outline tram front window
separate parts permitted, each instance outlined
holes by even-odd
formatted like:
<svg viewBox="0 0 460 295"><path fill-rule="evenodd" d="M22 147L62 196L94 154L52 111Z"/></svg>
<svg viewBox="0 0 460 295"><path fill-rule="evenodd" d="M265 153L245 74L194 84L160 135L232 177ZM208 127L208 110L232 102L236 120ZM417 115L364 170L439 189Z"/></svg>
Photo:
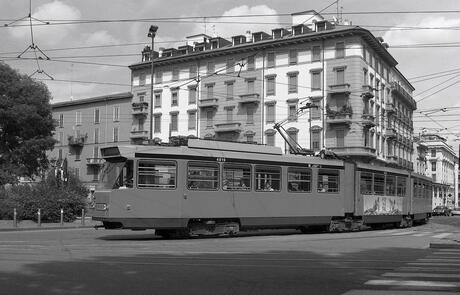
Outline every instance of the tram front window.
<svg viewBox="0 0 460 295"><path fill-rule="evenodd" d="M133 160L124 160L122 161L107 161L101 170L100 177L99 176L100 181L98 185L98 189L116 189L133 188Z"/></svg>

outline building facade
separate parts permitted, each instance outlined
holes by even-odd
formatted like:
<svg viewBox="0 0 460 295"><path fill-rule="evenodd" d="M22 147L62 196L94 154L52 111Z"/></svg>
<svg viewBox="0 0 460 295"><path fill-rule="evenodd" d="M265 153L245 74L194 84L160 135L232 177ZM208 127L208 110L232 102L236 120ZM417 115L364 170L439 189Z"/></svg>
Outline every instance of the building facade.
<svg viewBox="0 0 460 295"><path fill-rule="evenodd" d="M122 93L117 94L70 101L52 104L53 116L57 123L55 134L56 143L54 148L49 154L49 159L54 160L60 160L67 159L69 171L77 176L88 186L93 185L98 181L98 176L100 168L102 167L103 161L100 157L100 148L105 146L130 143L130 136L133 112L131 93Z"/></svg>
<svg viewBox="0 0 460 295"><path fill-rule="evenodd" d="M436 134L423 134L420 138L421 142L427 147L427 164L426 175L432 178L433 182L433 207L441 205L452 207L458 206L458 158L452 147L447 144L446 139Z"/></svg>
<svg viewBox="0 0 460 295"><path fill-rule="evenodd" d="M206 138L254 142L281 147L288 152L285 141L273 124L284 121L284 128L290 140L297 141L302 147L316 151L328 149L338 154L357 158L361 161L409 169L413 169L413 131L412 114L417 106L411 95L414 88L396 68L397 62L389 53L383 39L375 37L368 31L360 27L329 22L313 11L292 14L292 25L290 29L276 28L269 32L255 32L251 34L233 36L231 40L203 35L192 36L193 46L187 45L176 48L163 49L150 55L150 48L144 49L142 62L131 65L133 103L143 103L147 114L135 119L131 133L132 142L137 142L152 139L166 141L172 135L190 135ZM153 94L151 99L150 83L152 68L154 77Z"/></svg>

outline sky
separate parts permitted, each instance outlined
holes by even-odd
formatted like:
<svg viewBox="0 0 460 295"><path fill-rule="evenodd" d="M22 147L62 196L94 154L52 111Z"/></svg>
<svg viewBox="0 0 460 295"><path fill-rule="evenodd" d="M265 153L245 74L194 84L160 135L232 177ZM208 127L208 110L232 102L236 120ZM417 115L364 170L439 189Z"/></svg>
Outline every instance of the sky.
<svg viewBox="0 0 460 295"><path fill-rule="evenodd" d="M151 42L147 36L148 28L153 24L159 27L155 41L155 49L175 47L185 44L185 37L200 33L229 37L251 31L269 31L273 28L289 25L291 13L313 9L325 13L325 18L331 18L338 10L342 12L342 18L371 31L376 36L381 36L390 46L388 50L398 62L398 68L416 89L414 95L418 108L414 113L414 135L424 132L434 132L445 136L450 143L458 147L460 136L460 16L460 0L385 0L339 0L337 6L334 1L290 0L231 0L202 0L198 1L176 0L163 1L157 0L124 1L120 0L30 0L0 0L0 59L21 72L42 80L46 83L53 97L53 103L115 93L130 91L130 71L126 66L140 61L142 48ZM36 62L28 23L29 3L33 19L33 44L37 47L36 54L41 60ZM234 15L258 15L250 18L223 18ZM68 21L73 24L55 24ZM51 21L46 26L42 21ZM107 20L120 20L115 22L107 22Z"/></svg>

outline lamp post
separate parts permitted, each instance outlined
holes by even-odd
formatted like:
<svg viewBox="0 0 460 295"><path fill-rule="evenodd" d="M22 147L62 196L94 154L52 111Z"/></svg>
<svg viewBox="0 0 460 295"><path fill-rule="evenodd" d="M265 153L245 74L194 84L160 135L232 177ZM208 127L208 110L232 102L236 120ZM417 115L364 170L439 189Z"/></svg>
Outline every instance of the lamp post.
<svg viewBox="0 0 460 295"><path fill-rule="evenodd" d="M153 58L154 60L154 39L156 35L158 28L157 26L151 25L147 36L151 38L151 45L150 58L151 64L150 95L150 134L149 139L153 141L153 87L154 63Z"/></svg>

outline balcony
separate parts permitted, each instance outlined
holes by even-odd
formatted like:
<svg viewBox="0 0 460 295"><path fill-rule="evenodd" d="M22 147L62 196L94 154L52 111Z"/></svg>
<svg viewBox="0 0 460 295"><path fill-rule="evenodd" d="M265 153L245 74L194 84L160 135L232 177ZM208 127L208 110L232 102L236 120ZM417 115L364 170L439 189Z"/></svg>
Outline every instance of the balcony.
<svg viewBox="0 0 460 295"><path fill-rule="evenodd" d="M375 126L375 119L374 115L366 113L365 112L362 116L362 122L364 126Z"/></svg>
<svg viewBox="0 0 460 295"><path fill-rule="evenodd" d="M254 94L244 94L239 96L240 98L240 102L241 104L252 103L256 103L256 104L260 103L260 95L256 93L252 93Z"/></svg>
<svg viewBox="0 0 460 295"><path fill-rule="evenodd" d="M386 103L385 108L388 114L393 113L397 112L396 111L396 109L393 103Z"/></svg>
<svg viewBox="0 0 460 295"><path fill-rule="evenodd" d="M147 106L138 106L134 107L133 105L132 114L134 116L147 116L149 112Z"/></svg>
<svg viewBox="0 0 460 295"><path fill-rule="evenodd" d="M327 114L327 123L333 125L347 125L349 126L352 122L352 114L337 114L335 115Z"/></svg>
<svg viewBox="0 0 460 295"><path fill-rule="evenodd" d="M390 155L388 156L387 157L387 163L393 165L398 165L398 157L394 155Z"/></svg>
<svg viewBox="0 0 460 295"><path fill-rule="evenodd" d="M344 94L348 95L351 93L350 88L350 84L346 83L343 84L329 85L330 90L329 93L334 94Z"/></svg>
<svg viewBox="0 0 460 295"><path fill-rule="evenodd" d="M416 103L415 101L409 93L397 83L395 82L391 82L391 91L397 95L402 98L415 109L416 107Z"/></svg>
<svg viewBox="0 0 460 295"><path fill-rule="evenodd" d="M82 135L78 136L68 136L68 145L74 147L83 147L85 142L87 138L87 135L84 136Z"/></svg>
<svg viewBox="0 0 460 295"><path fill-rule="evenodd" d="M132 105L133 110L135 108L140 108L144 107L147 108L149 104L147 103L149 102L143 101L141 102L133 102Z"/></svg>
<svg viewBox="0 0 460 295"><path fill-rule="evenodd" d="M86 161L87 161L87 165L90 166L100 166L104 164L104 159L102 158L87 158Z"/></svg>
<svg viewBox="0 0 460 295"><path fill-rule="evenodd" d="M231 122L227 123L223 123L215 124L215 132L218 133L229 132L233 132L238 133L242 131L241 127L241 123L237 122Z"/></svg>
<svg viewBox="0 0 460 295"><path fill-rule="evenodd" d="M130 138L133 139L147 139L148 137L148 131L144 130L133 130L132 129Z"/></svg>
<svg viewBox="0 0 460 295"><path fill-rule="evenodd" d="M363 99L370 99L374 97L373 91L373 87L369 85L363 85L362 88L363 93L362 91L361 97L363 97Z"/></svg>
<svg viewBox="0 0 460 295"><path fill-rule="evenodd" d="M212 98L208 99L201 99L199 102L199 107L202 108L218 108L218 99L216 98Z"/></svg>
<svg viewBox="0 0 460 295"><path fill-rule="evenodd" d="M389 127L386 129L386 133L385 134L388 139L391 138L395 138L397 136L396 132L394 128Z"/></svg>
<svg viewBox="0 0 460 295"><path fill-rule="evenodd" d="M362 146L354 147L347 146L349 147L333 147L327 148L332 151L336 154L340 156L348 156L364 158L376 158L376 149L374 148Z"/></svg>

